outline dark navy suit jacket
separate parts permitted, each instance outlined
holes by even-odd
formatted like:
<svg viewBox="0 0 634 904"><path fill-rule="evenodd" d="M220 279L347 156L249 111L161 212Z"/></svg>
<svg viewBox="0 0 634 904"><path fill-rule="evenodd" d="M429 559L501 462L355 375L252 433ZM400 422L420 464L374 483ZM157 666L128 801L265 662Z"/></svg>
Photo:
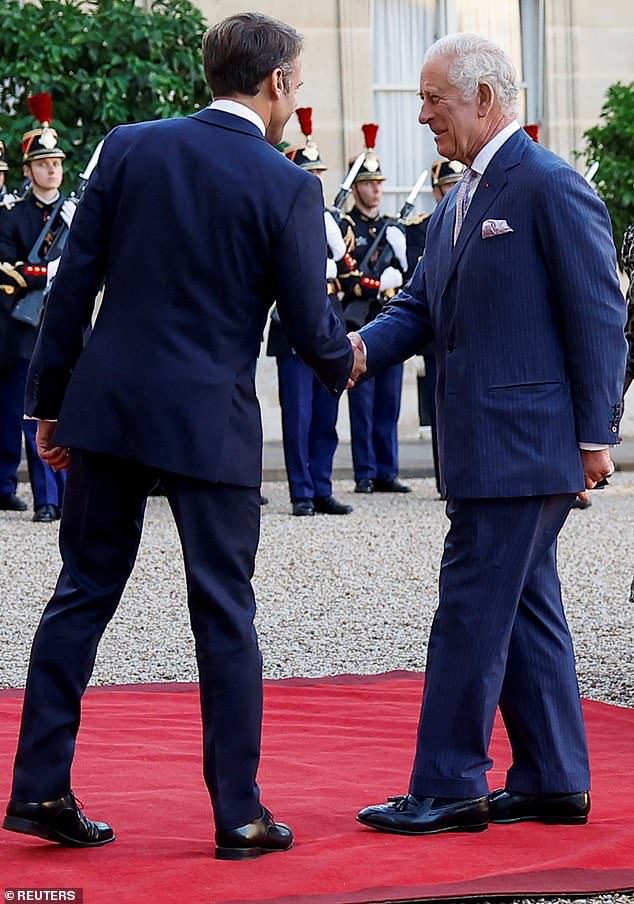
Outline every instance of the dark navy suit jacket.
<svg viewBox="0 0 634 904"><path fill-rule="evenodd" d="M289 161L267 143L256 126L241 117L208 109L189 117L117 127L109 134L76 216L50 298L32 362L27 389L27 412L40 418L59 419L55 438L61 445L122 456L158 468L211 481L250 486L260 484L262 435L259 407L255 392L255 367L268 310L274 301L293 345L334 395L342 393L351 369L352 354L343 329L328 304L324 276L326 249L321 188L318 180ZM94 310L94 299L105 278L105 295L92 333L84 349L82 336ZM304 236L315 237L307 248Z"/></svg>
<svg viewBox="0 0 634 904"><path fill-rule="evenodd" d="M495 154L476 188L455 248L453 242L456 190L445 197L430 220L425 253L410 282L383 314L360 332L367 346L369 374L413 354L433 337L437 358L438 440L444 491L457 498L499 497L573 493L585 488L578 442L613 444L617 443L626 346L624 338L625 304L619 287L610 221L603 203L569 164L516 131ZM482 226L486 219L505 220L513 231L483 239Z"/></svg>

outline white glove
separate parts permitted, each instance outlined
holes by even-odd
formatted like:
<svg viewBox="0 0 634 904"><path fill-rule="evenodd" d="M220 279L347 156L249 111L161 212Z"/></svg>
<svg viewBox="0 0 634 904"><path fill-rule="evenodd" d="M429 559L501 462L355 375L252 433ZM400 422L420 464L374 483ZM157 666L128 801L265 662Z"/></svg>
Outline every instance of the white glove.
<svg viewBox="0 0 634 904"><path fill-rule="evenodd" d="M46 285L49 286L56 274L59 266L60 258L58 257L48 263L47 268L47 280Z"/></svg>
<svg viewBox="0 0 634 904"><path fill-rule="evenodd" d="M403 276L400 270L393 267L388 267L381 273L379 285L379 292L383 292L392 289L397 289L401 287L403 283Z"/></svg>
<svg viewBox="0 0 634 904"><path fill-rule="evenodd" d="M337 265L334 259L330 258L327 258L326 263L326 279L331 280L335 279L337 275Z"/></svg>
<svg viewBox="0 0 634 904"><path fill-rule="evenodd" d="M395 256L398 260L402 270L405 272L408 270L406 235L397 226L391 225L386 228L386 239L393 251Z"/></svg>
<svg viewBox="0 0 634 904"><path fill-rule="evenodd" d="M70 229L72 222L76 209L77 204L74 200L69 198L64 201L60 211L60 215L65 225Z"/></svg>
<svg viewBox="0 0 634 904"><path fill-rule="evenodd" d="M10 192L6 192L4 195L0 196L0 208L5 208L10 211L15 205L18 199L16 195L15 195Z"/></svg>
<svg viewBox="0 0 634 904"><path fill-rule="evenodd" d="M346 252L346 245L337 222L329 210L324 210L324 219L327 243L330 250L335 261L341 260Z"/></svg>

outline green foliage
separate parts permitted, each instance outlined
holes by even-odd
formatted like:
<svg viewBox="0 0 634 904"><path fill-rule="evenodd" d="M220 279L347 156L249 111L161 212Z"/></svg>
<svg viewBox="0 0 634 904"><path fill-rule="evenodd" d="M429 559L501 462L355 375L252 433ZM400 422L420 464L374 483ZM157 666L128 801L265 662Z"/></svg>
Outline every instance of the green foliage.
<svg viewBox="0 0 634 904"><path fill-rule="evenodd" d="M620 251L625 228L634 223L634 82L628 84L616 83L609 88L601 114L602 123L586 131L584 135L586 140L585 155L588 163L599 161L599 168L594 181L598 192L607 205L612 220L616 247Z"/></svg>
<svg viewBox="0 0 634 904"><path fill-rule="evenodd" d="M210 97L203 75L200 49L205 26L202 14L189 0L155 0L149 11L128 0L42 0L21 4L16 0L1 0L0 56L6 67L0 82L0 135L6 144L11 168L9 183L16 187L21 178L21 134L37 125L27 107L26 96L47 90L53 97L53 125L59 133L59 142L66 153L67 188L72 186L100 139L117 124L188 114L206 105Z"/></svg>

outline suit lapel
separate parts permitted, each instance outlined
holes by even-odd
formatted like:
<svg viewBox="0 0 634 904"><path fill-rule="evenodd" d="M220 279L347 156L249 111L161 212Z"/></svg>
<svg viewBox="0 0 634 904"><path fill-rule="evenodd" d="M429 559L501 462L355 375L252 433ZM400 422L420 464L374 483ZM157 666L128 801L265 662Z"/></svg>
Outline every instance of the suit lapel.
<svg viewBox="0 0 634 904"><path fill-rule="evenodd" d="M453 227L455 219L455 213L457 186L445 196L443 210L438 209L438 215L442 217L439 229L439 236L438 240L439 252L437 256L438 266L436 281L436 286L442 290L446 284L448 279L447 273L451 263L453 244Z"/></svg>
<svg viewBox="0 0 634 904"><path fill-rule="evenodd" d="M481 178L466 214L456 243L451 252L444 280L441 284L444 292L467 245L474 234L478 237L481 223L486 212L508 182L508 171L518 163L530 139L523 130L519 130L510 137L494 156ZM445 222L442 228L451 230L451 242L453 237L454 216L452 216L449 223ZM454 196L452 209L455 215L455 198Z"/></svg>

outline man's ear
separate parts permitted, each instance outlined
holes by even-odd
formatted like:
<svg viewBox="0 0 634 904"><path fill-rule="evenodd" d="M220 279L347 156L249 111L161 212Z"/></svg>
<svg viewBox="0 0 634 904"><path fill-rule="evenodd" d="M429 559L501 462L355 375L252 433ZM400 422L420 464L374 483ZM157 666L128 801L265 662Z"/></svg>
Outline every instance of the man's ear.
<svg viewBox="0 0 634 904"><path fill-rule="evenodd" d="M23 176L26 178L31 179L31 169L29 165L30 164L23 164Z"/></svg>
<svg viewBox="0 0 634 904"><path fill-rule="evenodd" d="M274 97L278 98L286 93L285 86L284 73L282 69L279 67L272 71L270 76L271 80L271 86Z"/></svg>
<svg viewBox="0 0 634 904"><path fill-rule="evenodd" d="M493 87L487 82L480 82L478 88L478 93L477 97L478 101L478 114L481 118L485 116L490 112L496 97Z"/></svg>

